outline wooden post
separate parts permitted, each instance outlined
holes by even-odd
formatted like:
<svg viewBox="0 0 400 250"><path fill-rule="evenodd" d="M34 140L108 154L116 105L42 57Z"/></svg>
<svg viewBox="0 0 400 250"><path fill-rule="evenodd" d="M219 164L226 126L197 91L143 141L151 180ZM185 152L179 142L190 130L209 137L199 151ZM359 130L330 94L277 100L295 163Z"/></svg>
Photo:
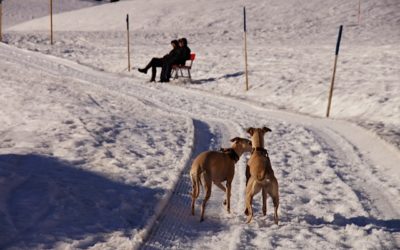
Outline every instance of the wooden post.
<svg viewBox="0 0 400 250"><path fill-rule="evenodd" d="M0 42L2 42L2 0L0 0Z"/></svg>
<svg viewBox="0 0 400 250"><path fill-rule="evenodd" d="M335 78L337 61L338 57L339 49L341 40L343 25L341 25L339 29L339 32L336 46L335 57L333 72L329 94L327 111L326 113L326 117L329 117L330 110L331 106L331 102L333 94L333 90Z"/></svg>
<svg viewBox="0 0 400 250"><path fill-rule="evenodd" d="M245 61L245 74L246 86L246 90L247 92L249 88L248 83L248 72L247 55L247 38L246 21L246 10L244 6L243 8L244 26L244 43Z"/></svg>
<svg viewBox="0 0 400 250"><path fill-rule="evenodd" d="M128 71L130 72L131 65L130 62L130 42L129 27L129 15L128 13L126 18L127 28L127 40L128 56Z"/></svg>
<svg viewBox="0 0 400 250"><path fill-rule="evenodd" d="M50 37L51 45L53 45L53 0L50 0L50 34L51 32Z"/></svg>

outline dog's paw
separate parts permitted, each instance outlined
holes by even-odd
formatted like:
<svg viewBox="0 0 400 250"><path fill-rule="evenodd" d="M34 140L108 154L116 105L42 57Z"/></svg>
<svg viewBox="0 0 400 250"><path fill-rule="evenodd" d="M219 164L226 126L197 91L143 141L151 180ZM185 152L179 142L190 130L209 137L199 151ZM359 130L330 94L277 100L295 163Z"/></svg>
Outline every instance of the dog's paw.
<svg viewBox="0 0 400 250"><path fill-rule="evenodd" d="M246 223L249 224L252 220L253 216L248 216Z"/></svg>

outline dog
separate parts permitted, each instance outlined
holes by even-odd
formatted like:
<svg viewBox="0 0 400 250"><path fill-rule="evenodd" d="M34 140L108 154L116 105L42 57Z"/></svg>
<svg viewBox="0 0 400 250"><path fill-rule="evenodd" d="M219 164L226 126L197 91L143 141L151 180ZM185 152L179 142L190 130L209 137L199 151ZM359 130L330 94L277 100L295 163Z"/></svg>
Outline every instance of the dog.
<svg viewBox="0 0 400 250"><path fill-rule="evenodd" d="M263 214L265 217L267 210L266 204L267 194L271 196L274 206L274 221L276 225L278 222L279 192L278 182L273 171L268 153L264 146L264 134L272 130L266 127L260 128L253 128L251 127L246 130L251 135L252 147L251 155L247 165L246 174L246 209L245 213L247 216L247 223L250 223L253 217L252 203L254 195L261 191L262 191L262 208Z"/></svg>
<svg viewBox="0 0 400 250"><path fill-rule="evenodd" d="M235 164L243 153L250 152L252 148L250 140L242 138L236 137L230 140L232 143L231 148L223 149L220 151L206 151L198 155L194 160L191 167L190 174L192 185L192 191L191 214L194 215L195 207L195 202L199 195L201 185L204 189L205 193L201 208L201 215L200 222L204 221L205 206L211 195L212 182L218 187L226 193L226 198L224 201L224 206L226 203L228 213L230 213L230 207L231 185L235 171ZM222 185L222 181L226 181L226 188Z"/></svg>

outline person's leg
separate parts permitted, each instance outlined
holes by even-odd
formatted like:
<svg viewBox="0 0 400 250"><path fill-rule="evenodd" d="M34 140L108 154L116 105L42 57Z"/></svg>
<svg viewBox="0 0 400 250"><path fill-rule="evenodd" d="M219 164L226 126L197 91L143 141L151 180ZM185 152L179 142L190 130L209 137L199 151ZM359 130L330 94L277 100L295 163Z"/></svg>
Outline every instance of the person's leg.
<svg viewBox="0 0 400 250"><path fill-rule="evenodd" d="M139 68L138 70L139 72L147 74L148 69L149 69L155 65L159 64L159 60L160 61L162 60L159 58L152 58L148 64L147 64L145 68Z"/></svg>
<svg viewBox="0 0 400 250"><path fill-rule="evenodd" d="M153 58L151 66L152 68L152 75L150 81L155 81L156 73L156 68L158 67L162 67L163 63L163 60L160 58Z"/></svg>
<svg viewBox="0 0 400 250"><path fill-rule="evenodd" d="M166 70L166 75L168 80L171 78L172 64L169 64Z"/></svg>
<svg viewBox="0 0 400 250"><path fill-rule="evenodd" d="M171 64L167 62L165 62L162 67L162 69L160 77L160 81L163 82L169 82L171 68Z"/></svg>
<svg viewBox="0 0 400 250"><path fill-rule="evenodd" d="M164 78L165 70L165 66L167 65L163 64L162 67L160 75L160 81L163 82L165 81L165 76Z"/></svg>

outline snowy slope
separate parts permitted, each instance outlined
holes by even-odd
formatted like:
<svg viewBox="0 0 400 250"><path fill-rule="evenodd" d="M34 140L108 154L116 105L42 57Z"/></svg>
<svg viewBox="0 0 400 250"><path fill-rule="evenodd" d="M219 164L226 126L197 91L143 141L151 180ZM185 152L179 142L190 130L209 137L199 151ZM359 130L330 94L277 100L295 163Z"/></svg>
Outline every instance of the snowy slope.
<svg viewBox="0 0 400 250"><path fill-rule="evenodd" d="M375 20L360 27L350 26L362 33L362 43L358 46L356 33L348 36L348 44L343 43L343 50L352 48L351 52L341 54L344 60L338 67L342 72L337 82L345 81L349 88L337 87L342 99L334 101L333 117L342 119L324 119L326 87L333 61L331 39L336 40L336 27L326 30L338 22L354 20L355 14L345 15L343 8L349 8L347 1L309 2L299 5L300 1L273 2L250 1L247 8L256 18L248 24L255 32L249 35L250 58L267 58L260 61L250 61L251 90L243 93L242 55L241 24L240 18L242 1L193 1L190 5L181 3L188 1L126 1L56 15L59 26L54 47L48 46L48 34L40 28L46 17L16 26L6 31L7 43L57 56L45 55L0 44L0 107L0 249L162 249L166 248L183 249L322 249L395 249L400 247L400 202L398 132L399 116L398 33L393 28L400 23L395 14L397 1L378 2L366 0L364 16ZM260 215L260 195L255 198L256 215L253 224L246 225L243 213L246 155L237 165L232 197L232 213L227 215L222 204L223 193L214 188L207 210L205 222L199 223L198 210L195 218L189 214L190 190L189 169L192 158L202 151L229 145L229 139L236 136L246 137L245 127L268 125L274 131L266 136L266 143L281 189L280 226L272 224L271 201L267 218ZM193 70L196 85L185 85L180 81L169 84L146 84L147 77L136 72L126 73L124 15L131 9L133 18L133 61L137 67L143 65L153 55L160 55L168 51L168 41L177 36L188 36L191 48L199 55ZM382 130L390 144L354 123L365 123ZM308 33L323 40L318 42L311 37L299 35ZM265 26L266 17L273 17L275 21ZM267 44L272 34L275 40L272 47ZM78 20L86 20L86 24L75 25ZM285 17L292 25L282 25ZM308 17L310 26L302 25ZM178 27L171 32L170 24Z"/></svg>
<svg viewBox="0 0 400 250"><path fill-rule="evenodd" d="M395 0L377 1L362 1L360 25L356 25L358 21L358 4L347 1L308 1L304 3L298 0L280 1L251 1L247 3L250 90L245 93L243 79L242 1L213 1L213 5L206 1L159 0L144 1L135 0L118 2L61 14L54 17L55 40L55 46L49 48L48 16L12 27L6 34L6 42L17 46L66 58L110 72L127 73L125 15L130 14L131 20L132 62L135 67L142 67L154 56L160 56L169 51L169 41L177 37L188 36L191 49L198 54L193 74L197 84L189 87L238 97L267 105L321 117L325 116L334 57L334 51L339 24L345 26L338 63L335 88L331 113L332 118L347 119L373 131L389 142L400 147L399 127L400 119L400 70L398 62L400 58L400 20L397 14L400 10L400 2ZM128 74L144 79L136 70Z"/></svg>
<svg viewBox="0 0 400 250"><path fill-rule="evenodd" d="M26 122L17 123L2 134L7 143L2 145L2 176L4 204L2 211L7 223L2 225L2 231L11 236L2 240L2 246L22 248L86 248L90 247L101 248L116 246L126 249L137 246L141 242L150 247L209 248L213 246L241 248L247 245L254 247L311 248L316 245L330 248L347 247L357 248L362 244L372 248L394 248L398 242L398 221L399 188L397 180L399 173L396 164L400 157L397 151L351 124L301 116L265 109L239 101L162 85L145 87L131 79L94 71L88 68L54 58L49 58L1 46L1 52L7 63L6 85L11 89L6 91L10 103L27 116ZM237 135L244 136L244 129L251 125L259 126L267 124L275 131L268 136L267 144L281 187L281 226L272 225L270 213L267 218L256 216L256 223L245 225L243 212L244 186L244 160L239 165L234 184L233 211L231 215L226 214L221 203L221 193L216 190L210 203L206 222L198 225L198 218L189 216L189 180L187 174L190 154L196 155L198 151L227 144L228 139ZM13 90L20 80L11 71L21 68L19 57L30 57L30 62L22 65L34 83L27 94ZM18 96L37 104L19 106ZM165 205L165 209L156 225L151 223L155 216ZM10 117L13 108L1 116L16 121ZM169 205L164 202L172 193ZM374 146L364 143L374 140ZM192 125L184 120L194 119ZM386 190L385 195L380 194L382 189ZM260 210L258 201L255 210Z"/></svg>
<svg viewBox="0 0 400 250"><path fill-rule="evenodd" d="M14 0L2 0L2 6L3 10L2 23L5 28L12 26L25 21L49 15L50 11L49 5L50 1L26 0L22 1ZM53 12L54 14L62 12L74 10L101 4L102 2L95 0L52 0L53 4Z"/></svg>

